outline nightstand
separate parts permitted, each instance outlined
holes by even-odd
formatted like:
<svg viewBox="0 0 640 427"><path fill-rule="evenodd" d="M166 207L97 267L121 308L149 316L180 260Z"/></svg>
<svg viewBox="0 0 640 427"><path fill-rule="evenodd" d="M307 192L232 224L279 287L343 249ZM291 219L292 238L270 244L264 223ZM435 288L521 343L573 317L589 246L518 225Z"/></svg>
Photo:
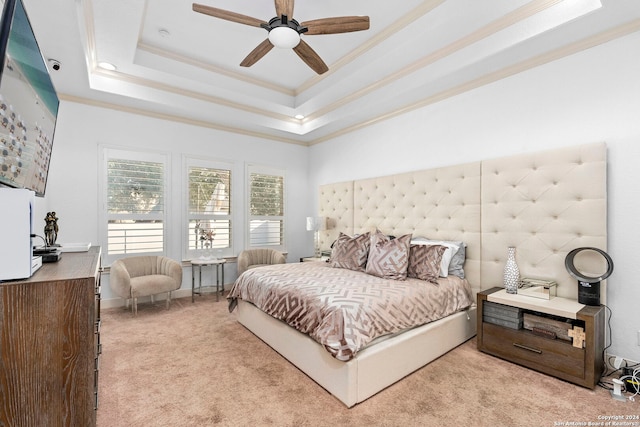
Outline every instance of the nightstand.
<svg viewBox="0 0 640 427"><path fill-rule="evenodd" d="M586 306L574 300L558 297L546 300L515 294L508 294L503 288L493 288L477 293L477 348L481 351L584 387L595 388L604 370L603 352L605 337L605 311L603 306ZM530 319L541 320L532 328L528 329L521 317L526 315ZM501 323L501 319L507 318L507 323Z"/></svg>

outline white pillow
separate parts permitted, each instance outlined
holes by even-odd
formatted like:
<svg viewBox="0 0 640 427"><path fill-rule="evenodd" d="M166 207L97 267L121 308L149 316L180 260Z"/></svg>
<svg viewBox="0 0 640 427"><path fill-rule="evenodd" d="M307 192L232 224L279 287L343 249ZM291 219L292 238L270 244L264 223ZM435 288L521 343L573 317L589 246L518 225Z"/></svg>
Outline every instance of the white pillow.
<svg viewBox="0 0 640 427"><path fill-rule="evenodd" d="M449 271L449 265L453 256L458 250L460 246L450 243L452 242L438 241L433 241L431 240L427 241L416 239L411 241L411 244L418 245L439 245L444 246L447 248L443 254L440 266L440 277L448 277Z"/></svg>

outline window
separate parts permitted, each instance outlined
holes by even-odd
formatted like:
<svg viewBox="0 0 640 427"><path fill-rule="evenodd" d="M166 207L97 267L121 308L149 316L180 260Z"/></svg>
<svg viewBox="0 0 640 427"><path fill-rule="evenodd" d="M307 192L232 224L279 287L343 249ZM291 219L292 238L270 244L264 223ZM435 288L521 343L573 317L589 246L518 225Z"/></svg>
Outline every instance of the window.
<svg viewBox="0 0 640 427"><path fill-rule="evenodd" d="M249 165L249 247L278 247L282 250L284 243L284 171L267 169Z"/></svg>
<svg viewBox="0 0 640 427"><path fill-rule="evenodd" d="M231 248L232 237L231 200L231 166L214 165L187 159L188 202L186 231L187 239L187 257L192 257L198 254L212 256L227 255L226 250Z"/></svg>
<svg viewBox="0 0 640 427"><path fill-rule="evenodd" d="M132 152L105 149L106 175L106 243L108 260L113 260L124 255L161 254L165 252L165 227L166 219L165 208L166 204L165 179L167 172L166 160L164 156L151 154L145 155Z"/></svg>

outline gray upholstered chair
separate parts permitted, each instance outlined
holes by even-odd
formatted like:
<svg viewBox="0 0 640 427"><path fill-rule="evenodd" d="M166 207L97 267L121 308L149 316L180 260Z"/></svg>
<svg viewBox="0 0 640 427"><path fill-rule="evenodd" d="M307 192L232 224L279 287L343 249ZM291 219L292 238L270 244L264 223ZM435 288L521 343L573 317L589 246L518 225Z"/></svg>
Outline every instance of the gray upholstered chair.
<svg viewBox="0 0 640 427"><path fill-rule="evenodd" d="M117 260L111 265L109 283L112 290L119 296L125 299L127 308L132 300L132 312L137 315L137 297L150 296L152 302L155 294L167 293L166 302L167 309L169 308L171 297L171 292L181 288L183 271L179 262L163 256L136 256Z"/></svg>
<svg viewBox="0 0 640 427"><path fill-rule="evenodd" d="M267 248L258 248L254 249L249 249L241 251L237 258L237 272L239 276L248 269L266 265L279 264L284 264L286 261L284 254L276 250Z"/></svg>

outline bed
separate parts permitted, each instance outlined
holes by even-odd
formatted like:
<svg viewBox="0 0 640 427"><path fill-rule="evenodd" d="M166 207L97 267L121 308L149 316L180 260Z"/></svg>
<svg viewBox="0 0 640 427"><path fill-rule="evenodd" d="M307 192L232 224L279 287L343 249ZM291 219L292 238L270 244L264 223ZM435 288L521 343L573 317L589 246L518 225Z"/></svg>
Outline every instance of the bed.
<svg viewBox="0 0 640 427"><path fill-rule="evenodd" d="M359 352L375 341L448 316L470 308L474 302L470 287L466 280L452 275L432 282L415 278L400 280L379 277L362 271L331 267L329 263L308 262L304 263L272 265L250 270L238 278L229 294L232 309L238 299L248 302L272 317L285 323L316 341L335 359L346 362L356 357Z"/></svg>
<svg viewBox="0 0 640 427"><path fill-rule="evenodd" d="M576 299L577 287L564 268L563 259L569 251L580 246L606 247L606 145L598 143L550 151L375 178L323 185L319 192L319 215L328 217L328 229L322 234L321 245L326 249L343 234L349 236L380 231L387 235L401 236L409 234L443 242L462 242L465 249L463 278L473 302L479 290L502 285L502 271L508 245L518 247L521 274L528 277L552 277L558 282L558 295ZM355 349L354 355L336 358L337 352L328 351L326 345L262 310L238 293L233 298L237 320L347 406L352 407L473 337L476 332L477 314L475 305L455 310L445 317L384 334ZM334 270L327 266L305 266L298 263L296 268L319 272ZM280 270L265 270L266 281L280 274ZM248 279L242 276L237 281Z"/></svg>

